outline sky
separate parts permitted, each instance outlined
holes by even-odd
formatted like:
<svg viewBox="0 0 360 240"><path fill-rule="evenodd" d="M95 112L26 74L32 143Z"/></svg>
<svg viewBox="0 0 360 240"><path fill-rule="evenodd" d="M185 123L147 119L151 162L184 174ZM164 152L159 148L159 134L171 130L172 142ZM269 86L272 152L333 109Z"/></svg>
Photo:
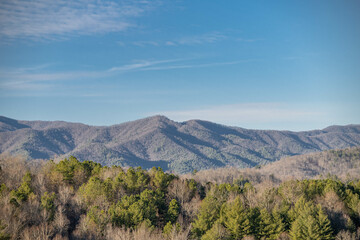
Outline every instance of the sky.
<svg viewBox="0 0 360 240"><path fill-rule="evenodd" d="M176 121L200 119L228 125L254 129L274 129L299 131L325 128L330 125L360 124L360 0L317 0L288 1L246 0L221 1L179 0L128 0L110 1L88 0L32 0L1 0L0 5L0 115L21 120L59 120L84 123L92 125L111 125L159 114Z"/></svg>

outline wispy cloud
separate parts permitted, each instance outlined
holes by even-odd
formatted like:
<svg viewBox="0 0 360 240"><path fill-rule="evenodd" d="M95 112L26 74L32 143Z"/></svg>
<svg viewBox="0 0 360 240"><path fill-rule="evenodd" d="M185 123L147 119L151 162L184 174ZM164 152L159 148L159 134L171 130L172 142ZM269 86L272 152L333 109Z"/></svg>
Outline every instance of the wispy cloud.
<svg viewBox="0 0 360 240"><path fill-rule="evenodd" d="M147 68L145 67L151 67L149 66L157 65L175 62L182 61L185 59L170 59L166 60L150 61L146 60L140 61L136 63L125 65L114 67L113 67L106 71L111 72L122 72L136 70L143 70Z"/></svg>
<svg viewBox="0 0 360 240"><path fill-rule="evenodd" d="M130 43L130 45L141 47L156 46L154 47L169 46L194 46L199 45L219 43L225 40L235 42L245 42L250 43L260 41L264 39L258 38L241 38L235 37L225 31L224 32L218 31L212 31L206 33L194 35L184 36L180 36L174 39L160 40L135 41ZM120 42L119 46L125 46L124 42Z"/></svg>
<svg viewBox="0 0 360 240"><path fill-rule="evenodd" d="M154 41L137 41L132 43L133 45L142 47L147 46L159 46L160 44L158 42Z"/></svg>
<svg viewBox="0 0 360 240"><path fill-rule="evenodd" d="M0 3L0 36L7 38L29 38L35 40L42 40L65 39L71 36L115 32L123 31L134 25L132 19L139 16L145 11L149 10L155 5L156 1L142 1L138 0L130 1L126 0L120 1L75 0L74 1L60 0L36 0L32 1L24 0L2 0Z"/></svg>
<svg viewBox="0 0 360 240"><path fill-rule="evenodd" d="M176 39L157 41L156 40L150 41L138 41L132 42L132 45L139 46L139 47L154 46L172 46L195 45L210 44L222 41L229 38L228 37L228 36L220 32L214 31L216 32L203 33L205 34L186 36L180 37Z"/></svg>
<svg viewBox="0 0 360 240"><path fill-rule="evenodd" d="M49 82L52 82L68 80L72 80L89 79L103 77L107 74L106 72L86 71L80 71L58 72L54 72L47 70L40 66L36 66L31 68L22 68L10 70L0 70L0 89L10 89L19 90L24 89L28 90L35 89L41 90L49 87Z"/></svg>
<svg viewBox="0 0 360 240"><path fill-rule="evenodd" d="M326 113L319 111L306 109L306 107L292 106L290 104L282 103L246 103L242 104L238 104L215 106L205 107L201 109L170 111L151 113L149 114L159 114L167 116L172 119L179 121L184 121L192 119L198 119L207 120L224 124L227 124L239 126L255 126L257 125L262 126L266 124L277 123L297 123L311 121L316 121L320 118L324 117Z"/></svg>
<svg viewBox="0 0 360 240"><path fill-rule="evenodd" d="M261 41L265 39L257 38L237 38L236 41L241 42L250 42L248 43L254 42Z"/></svg>
<svg viewBox="0 0 360 240"><path fill-rule="evenodd" d="M219 66L234 65L248 62L259 61L258 59L251 59L247 60L236 61L222 62L207 63L195 64L184 64L175 65L155 66L147 66L143 68L142 67L142 71L148 71L163 70L180 69L197 68L214 67Z"/></svg>
<svg viewBox="0 0 360 240"><path fill-rule="evenodd" d="M206 33L206 34L183 37L178 40L173 41L173 43L181 45L195 45L207 43L213 43L224 40L228 37L227 36L219 32L209 32L211 33Z"/></svg>
<svg viewBox="0 0 360 240"><path fill-rule="evenodd" d="M52 71L47 68L52 65L46 64L32 67L24 68L0 70L0 89L10 89L19 90L24 89L28 90L37 88L42 89L46 88L46 86L50 87L52 82L61 81L78 80L101 79L103 80L109 77L117 76L117 75L128 72L145 71L156 71L177 69L200 68L220 66L232 65L255 61L260 61L255 59L244 60L223 62L197 63L191 63L190 59L167 59L163 60L147 60L135 61L134 63L117 66L112 67L108 69L95 71L70 71L62 72Z"/></svg>

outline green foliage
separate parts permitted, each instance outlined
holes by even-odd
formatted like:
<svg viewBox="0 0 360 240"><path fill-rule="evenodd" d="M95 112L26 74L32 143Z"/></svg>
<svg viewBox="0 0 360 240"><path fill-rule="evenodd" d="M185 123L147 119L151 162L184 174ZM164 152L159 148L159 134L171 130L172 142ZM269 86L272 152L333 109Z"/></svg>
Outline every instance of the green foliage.
<svg viewBox="0 0 360 240"><path fill-rule="evenodd" d="M171 236L173 232L177 233L181 231L181 228L179 223L173 224L170 221L164 226L163 230L163 234L166 239L171 239Z"/></svg>
<svg viewBox="0 0 360 240"><path fill-rule="evenodd" d="M31 193L33 193L33 191L31 187L31 183L32 177L30 172L27 172L24 176L22 180L22 184L20 186L17 190L13 190L12 189L11 194L15 201L17 200L18 201L22 202L26 201Z"/></svg>
<svg viewBox="0 0 360 240"><path fill-rule="evenodd" d="M106 226L109 222L110 221L109 216L106 212L106 211L97 206L93 206L88 210L87 215L88 220L93 223L97 226L97 230L103 233L104 230Z"/></svg>
<svg viewBox="0 0 360 240"><path fill-rule="evenodd" d="M165 174L161 168L159 167L156 169L154 166L151 170L151 175L153 175L153 176L152 180L155 188L158 188L162 190L165 190L169 184L174 178L174 176L173 175Z"/></svg>
<svg viewBox="0 0 360 240"><path fill-rule="evenodd" d="M199 237L201 236L212 227L213 223L220 217L220 210L224 202L227 200L229 192L231 189L231 184L219 184L221 185L216 185L212 188L210 192L204 199L201 205L197 218L192 225L192 231L195 235Z"/></svg>
<svg viewBox="0 0 360 240"><path fill-rule="evenodd" d="M329 219L324 213L320 205L315 206L310 202L306 202L302 197L295 205L295 211L297 215L291 227L290 234L291 238L295 240L303 240L307 239L312 240L322 239L324 240L333 239L333 232L331 228Z"/></svg>
<svg viewBox="0 0 360 240"><path fill-rule="evenodd" d="M26 173L21 182L7 184L11 186L19 186L8 189L4 184L0 184L0 239L20 239L25 228L32 231L46 231L46 228L70 239L111 239L109 232L125 235L129 234L133 236L144 231L150 235L144 239L200 239L205 240L220 239L231 240L247 238L276 240L288 235L294 240L303 239L319 239L324 240L335 239L337 233L350 235L360 227L360 180L343 182L335 178L310 180L292 180L283 182L278 186L269 187L261 184L252 185L251 181L242 177L235 179L232 184L226 183L217 184L197 182L193 179L186 179L169 174L158 168L147 171L140 168L130 168L126 171L119 167L108 168L89 162L80 162L73 158L46 165L43 185L38 181L33 183L32 179L41 179L35 174ZM10 231L19 232L18 236L8 235ZM56 186L53 180L59 180ZM46 218L40 215L46 213Z"/></svg>
<svg viewBox="0 0 360 240"><path fill-rule="evenodd" d="M132 194L139 193L145 189L149 182L149 176L146 172L146 171L142 169L140 167L135 170L134 168L129 168L126 173L126 174L121 173L118 177L119 180L123 182L127 191ZM122 180L119 179L123 178L122 179Z"/></svg>
<svg viewBox="0 0 360 240"><path fill-rule="evenodd" d="M56 196L55 193L50 194L47 192L45 192L41 198L41 206L48 214L48 220L51 221L54 219L56 207L55 206L55 200Z"/></svg>
<svg viewBox="0 0 360 240"><path fill-rule="evenodd" d="M157 201L155 192L151 190L145 190L140 194L138 202L137 201L129 207L129 210L132 215L132 220L134 225L137 225L147 219L153 224L155 223L156 219L156 215L158 211L156 204Z"/></svg>
<svg viewBox="0 0 360 240"><path fill-rule="evenodd" d="M172 199L170 203L169 202L169 207L167 213L167 220L171 222L172 223L174 223L176 220L179 214L180 208L178 203L176 199Z"/></svg>
<svg viewBox="0 0 360 240"><path fill-rule="evenodd" d="M99 163L97 163L90 161L79 162L75 157L71 156L67 159L65 159L61 161L57 164L55 166L54 171L59 173L62 175L62 179L64 183L71 184L76 184L80 185L88 180L89 177L98 173L100 172L101 166Z"/></svg>
<svg viewBox="0 0 360 240"><path fill-rule="evenodd" d="M3 225L1 219L0 222L0 240L9 240L11 239L11 235L7 233L4 231L6 227L7 226Z"/></svg>
<svg viewBox="0 0 360 240"><path fill-rule="evenodd" d="M274 239L273 237L275 228L274 230L273 220L271 214L265 209L261 209L260 214L260 219L258 229L259 229L257 235L262 239Z"/></svg>
<svg viewBox="0 0 360 240"><path fill-rule="evenodd" d="M218 221L216 221L213 225L211 229L204 234L201 238L201 240L228 240L233 239L231 236L231 235L227 229Z"/></svg>
<svg viewBox="0 0 360 240"><path fill-rule="evenodd" d="M252 233L252 228L250 220L251 220L250 212L248 210L244 205L241 200L238 196L234 201L226 204L222 207L221 212L221 221L226 227L230 232L233 239L242 239L244 236L249 235ZM252 216L254 216L253 213Z"/></svg>
<svg viewBox="0 0 360 240"><path fill-rule="evenodd" d="M0 199L4 194L5 196L5 194L8 190L5 184L3 182L0 186Z"/></svg>
<svg viewBox="0 0 360 240"><path fill-rule="evenodd" d="M268 237L271 239L278 239L279 235L284 232L287 228L284 217L284 214L286 218L286 212L285 214L275 208L272 213L272 231L270 236Z"/></svg>
<svg viewBox="0 0 360 240"><path fill-rule="evenodd" d="M318 205L317 208L318 208L317 215L317 224L319 228L319 236L322 238L320 239L328 240L333 239L333 231L331 227L331 223L327 216L323 211L321 205Z"/></svg>
<svg viewBox="0 0 360 240"><path fill-rule="evenodd" d="M80 187L79 190L80 195L87 205L88 207L96 202L98 203L102 200L100 199L111 201L113 197L114 194L113 189L113 183L110 179L105 181L103 181L98 177L95 176L90 178L88 182Z"/></svg>
<svg viewBox="0 0 360 240"><path fill-rule="evenodd" d="M157 219L157 214L159 210L158 206L160 202L158 196L154 191L146 189L138 195L125 196L118 202L110 207L109 212L112 224L117 226L134 227L146 220L149 220L151 224L155 224Z"/></svg>
<svg viewBox="0 0 360 240"><path fill-rule="evenodd" d="M125 196L118 202L110 207L108 211L110 218L111 223L116 226L133 227L134 227L133 217L133 213L129 211L130 206L132 206L137 200L137 196L133 195L129 196Z"/></svg>
<svg viewBox="0 0 360 240"><path fill-rule="evenodd" d="M61 161L56 165L55 170L63 175L63 181L69 183L73 183L73 180L75 169L79 167L80 166L80 162L75 158L76 157L70 156L69 159L65 159Z"/></svg>

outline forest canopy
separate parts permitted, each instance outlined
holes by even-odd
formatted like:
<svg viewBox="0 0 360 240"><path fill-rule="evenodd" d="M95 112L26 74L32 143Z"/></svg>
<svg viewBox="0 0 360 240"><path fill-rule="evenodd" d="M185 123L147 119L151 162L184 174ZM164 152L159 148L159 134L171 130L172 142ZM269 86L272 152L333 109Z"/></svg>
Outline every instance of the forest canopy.
<svg viewBox="0 0 360 240"><path fill-rule="evenodd" d="M242 176L223 182L206 181L206 176L199 180L202 171L192 175L180 176L165 172L160 168L153 168L149 170L138 168L105 167L91 161L80 162L74 156L56 163L50 160L33 167L20 158L9 156L0 156L0 239L170 239L296 239L360 239L360 179L341 180L334 176L301 180L292 179L281 181L271 178L265 178L257 182Z"/></svg>

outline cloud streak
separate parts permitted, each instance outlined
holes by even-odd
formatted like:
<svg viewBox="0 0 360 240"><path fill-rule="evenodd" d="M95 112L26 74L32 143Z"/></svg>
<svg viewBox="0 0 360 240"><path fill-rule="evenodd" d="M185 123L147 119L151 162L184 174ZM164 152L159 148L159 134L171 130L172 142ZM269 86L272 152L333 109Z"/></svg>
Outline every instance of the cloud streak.
<svg viewBox="0 0 360 240"><path fill-rule="evenodd" d="M227 36L219 32L210 32L212 33L208 33L201 35L192 36L180 38L179 40L174 41L175 44L184 45L195 45L207 43L213 43L221 41L227 39Z"/></svg>
<svg viewBox="0 0 360 240"><path fill-rule="evenodd" d="M27 90L32 89L36 89L36 86L42 86L38 89L44 89L47 85L50 86L51 82L73 80L104 79L128 72L151 71L171 70L180 69L201 68L241 64L247 62L260 61L255 59L224 62L202 63L186 63L190 59L168 59L164 60L144 60L129 64L112 67L108 69L97 71L79 71L57 72L52 72L46 69L51 65L47 64L26 68L21 68L10 70L0 70L0 89L8 89L19 90L23 89Z"/></svg>
<svg viewBox="0 0 360 240"><path fill-rule="evenodd" d="M160 41L153 40L151 41L135 41L131 43L132 45L140 47L146 47L150 46L154 47L165 46L190 46L208 44L212 44L214 43L223 41L229 38L228 36L222 33L217 31L212 31L214 32L203 33L205 34L186 36L180 37L177 39L168 40ZM121 47L126 45L122 42L120 42Z"/></svg>
<svg viewBox="0 0 360 240"><path fill-rule="evenodd" d="M297 123L312 122L324 117L327 113L315 110L314 109L310 110L304 107L294 106L284 103L245 103L243 104L238 104L215 106L205 107L201 109L169 111L150 113L151 115L158 114L164 115L177 121L184 121L192 119L199 119L206 120L229 125L243 126L247 127L262 126L266 124L278 123Z"/></svg>
<svg viewBox="0 0 360 240"><path fill-rule="evenodd" d="M129 64L116 67L113 67L106 71L111 72L123 72L137 70L143 70L147 68L145 67L149 67L155 65L170 63L175 62L182 61L185 59L170 59L166 60L150 61L146 60L144 61L140 61L137 63Z"/></svg>
<svg viewBox="0 0 360 240"><path fill-rule="evenodd" d="M154 2L146 1L108 1L86 0L76 0L72 1L60 0L36 0L32 1L24 0L2 0L0 3L0 36L11 39L18 38L23 38L37 40L58 40L66 39L71 36L99 34L124 31L130 27L134 26L132 19L139 16L144 12L149 10L154 6Z"/></svg>

